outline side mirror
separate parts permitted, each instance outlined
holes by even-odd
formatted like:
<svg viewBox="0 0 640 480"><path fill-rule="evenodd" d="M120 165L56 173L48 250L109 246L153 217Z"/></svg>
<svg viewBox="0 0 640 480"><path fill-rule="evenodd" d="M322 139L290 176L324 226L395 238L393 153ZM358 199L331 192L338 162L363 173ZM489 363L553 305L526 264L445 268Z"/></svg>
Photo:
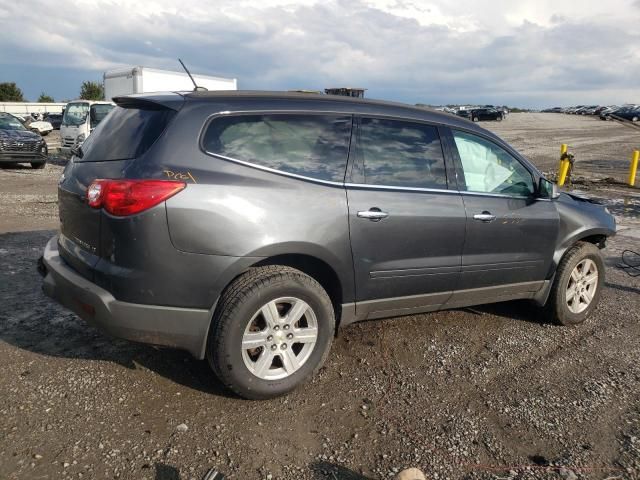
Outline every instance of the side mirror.
<svg viewBox="0 0 640 480"><path fill-rule="evenodd" d="M560 194L557 184L551 182L543 177L540 177L538 188L538 196L541 198L545 198L553 200L559 198Z"/></svg>

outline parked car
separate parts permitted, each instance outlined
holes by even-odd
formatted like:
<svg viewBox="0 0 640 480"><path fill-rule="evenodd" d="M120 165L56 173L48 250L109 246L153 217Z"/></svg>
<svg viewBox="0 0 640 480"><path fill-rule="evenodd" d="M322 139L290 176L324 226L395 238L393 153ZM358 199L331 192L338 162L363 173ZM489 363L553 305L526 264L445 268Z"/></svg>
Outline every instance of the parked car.
<svg viewBox="0 0 640 480"><path fill-rule="evenodd" d="M42 263L45 292L92 324L117 337L184 349L209 363L222 383L244 398L262 399L284 394L308 379L326 360L336 329L359 321L518 299L530 299L544 307L548 319L567 325L580 324L596 308L604 283L605 267L599 250L615 231L615 220L604 207L567 193L560 193L530 162L494 134L463 118L401 104L310 94L238 92L192 92L115 98L117 106L96 128L68 163L59 184L60 234L47 242Z"/></svg>
<svg viewBox="0 0 640 480"><path fill-rule="evenodd" d="M569 107L566 112L566 113L571 114L578 114L581 109L585 108L586 107L582 105L578 105L580 106Z"/></svg>
<svg viewBox="0 0 640 480"><path fill-rule="evenodd" d="M29 163L34 168L39 169L44 168L48 155L48 151L46 143L42 137L36 133L30 131L15 117L8 113L0 112L0 162L5 163Z"/></svg>
<svg viewBox="0 0 640 480"><path fill-rule="evenodd" d="M49 113L45 115L44 120L48 121L52 126L54 130L59 130L62 122L63 115L60 113Z"/></svg>
<svg viewBox="0 0 640 480"><path fill-rule="evenodd" d="M611 114L619 110L622 107L616 106L609 106L600 111L599 116L601 120L609 120Z"/></svg>
<svg viewBox="0 0 640 480"><path fill-rule="evenodd" d="M45 121L31 121L27 120L26 126L30 130L40 134L41 136L45 136L49 134L53 130L53 126L49 122Z"/></svg>
<svg viewBox="0 0 640 480"><path fill-rule="evenodd" d="M491 120L502 121L504 117L504 114L494 108L480 108L478 109L474 109L470 111L469 117L473 122L486 121Z"/></svg>
<svg viewBox="0 0 640 480"><path fill-rule="evenodd" d="M48 122L42 120L39 114L31 115L33 114L29 114L25 116L13 116L17 119L29 130L38 133L42 136L46 136L53 130L53 126Z"/></svg>
<svg viewBox="0 0 640 480"><path fill-rule="evenodd" d="M630 106L632 107L627 107L619 109L612 113L612 115L618 118L631 121L636 122L640 120L640 107L634 106Z"/></svg>
<svg viewBox="0 0 640 480"><path fill-rule="evenodd" d="M589 106L582 109L580 112L583 115L594 115L596 111L599 107L598 105L592 105L594 106Z"/></svg>

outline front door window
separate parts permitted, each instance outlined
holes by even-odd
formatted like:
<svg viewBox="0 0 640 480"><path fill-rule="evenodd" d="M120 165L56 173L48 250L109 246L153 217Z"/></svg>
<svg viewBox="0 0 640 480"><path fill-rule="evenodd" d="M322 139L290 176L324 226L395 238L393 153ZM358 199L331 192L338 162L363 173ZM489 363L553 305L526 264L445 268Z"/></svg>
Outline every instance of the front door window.
<svg viewBox="0 0 640 480"><path fill-rule="evenodd" d="M476 135L459 131L453 131L454 138L461 162L466 186L466 191L527 197L534 193L534 183L531 173L514 157L497 145Z"/></svg>

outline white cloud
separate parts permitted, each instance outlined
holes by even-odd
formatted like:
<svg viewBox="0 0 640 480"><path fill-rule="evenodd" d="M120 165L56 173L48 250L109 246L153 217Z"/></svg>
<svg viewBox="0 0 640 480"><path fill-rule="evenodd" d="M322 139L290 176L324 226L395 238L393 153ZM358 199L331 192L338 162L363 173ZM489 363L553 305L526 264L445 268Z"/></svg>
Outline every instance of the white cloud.
<svg viewBox="0 0 640 480"><path fill-rule="evenodd" d="M303 0L223 0L213 3L191 0L175 1L27 0L0 0L0 81L8 81L1 71L32 68L102 70L124 65L142 65L176 69L178 55L196 72L238 77L241 87L270 89L313 88L346 84L368 87L370 95L416 102L479 102L539 105L555 103L606 102L629 101L640 74L639 32L637 26L640 15L639 0L593 1L526 0L514 1L442 0ZM44 78L41 90L50 90Z"/></svg>

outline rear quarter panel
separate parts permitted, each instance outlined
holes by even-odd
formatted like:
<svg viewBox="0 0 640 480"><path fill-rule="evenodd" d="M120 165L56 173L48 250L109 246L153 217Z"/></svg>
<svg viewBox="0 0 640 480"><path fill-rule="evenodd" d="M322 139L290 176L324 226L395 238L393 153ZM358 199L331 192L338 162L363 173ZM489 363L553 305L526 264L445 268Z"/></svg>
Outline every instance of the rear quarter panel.
<svg viewBox="0 0 640 480"><path fill-rule="evenodd" d="M199 147L200 132L211 114L225 109L224 105L217 107L204 103L195 103L184 107L154 149L154 157L136 166L137 171L133 176L178 179L187 182L187 188L166 202L167 216L171 242L177 250L187 253L205 255L262 258L285 254L301 254L316 257L331 266L342 281L344 300L353 296L353 271L349 235L346 192L343 186L323 184L269 172L206 154Z"/></svg>

